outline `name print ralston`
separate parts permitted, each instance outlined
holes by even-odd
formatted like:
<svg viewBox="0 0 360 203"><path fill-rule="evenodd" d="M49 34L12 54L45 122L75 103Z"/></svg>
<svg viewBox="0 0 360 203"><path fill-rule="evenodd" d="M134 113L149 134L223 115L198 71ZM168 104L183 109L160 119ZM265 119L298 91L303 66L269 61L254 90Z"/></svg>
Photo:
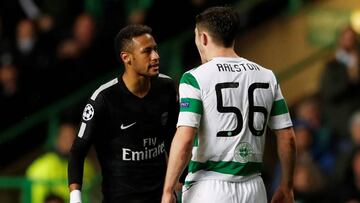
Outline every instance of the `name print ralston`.
<svg viewBox="0 0 360 203"><path fill-rule="evenodd" d="M218 67L218 71L221 72L235 72L248 71L252 71L257 70L255 71L260 71L260 69L256 64L250 63L233 63L235 64L227 63L217 63L216 66Z"/></svg>

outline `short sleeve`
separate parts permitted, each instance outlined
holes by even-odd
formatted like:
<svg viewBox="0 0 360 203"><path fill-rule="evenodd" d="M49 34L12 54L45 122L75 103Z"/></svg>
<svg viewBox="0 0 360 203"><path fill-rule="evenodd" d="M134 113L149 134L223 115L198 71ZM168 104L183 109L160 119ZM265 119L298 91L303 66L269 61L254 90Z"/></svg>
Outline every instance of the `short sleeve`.
<svg viewBox="0 0 360 203"><path fill-rule="evenodd" d="M276 84L275 89L275 98L272 107L268 124L270 128L274 130L286 128L292 126L292 123L288 108L285 100L282 94L279 84Z"/></svg>
<svg viewBox="0 0 360 203"><path fill-rule="evenodd" d="M187 72L182 77L180 81L179 91L180 103L180 111L178 120L177 127L182 126L187 126L199 128L201 117L203 113L203 106L201 98L201 93L200 86L195 77L191 73Z"/></svg>

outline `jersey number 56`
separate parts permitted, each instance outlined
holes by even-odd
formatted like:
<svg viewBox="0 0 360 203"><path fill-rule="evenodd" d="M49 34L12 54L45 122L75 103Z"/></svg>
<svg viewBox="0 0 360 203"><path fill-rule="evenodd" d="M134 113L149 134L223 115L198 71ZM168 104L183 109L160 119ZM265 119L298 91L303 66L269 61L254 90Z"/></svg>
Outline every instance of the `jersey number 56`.
<svg viewBox="0 0 360 203"><path fill-rule="evenodd" d="M267 119L268 113L266 108L262 106L254 106L254 93L255 89L259 88L264 89L269 89L269 83L253 83L248 87L249 110L249 114L248 125L251 132L254 136L261 136L264 132ZM217 110L222 113L234 113L237 118L237 126L234 130L230 131L220 131L217 133L217 137L229 137L238 135L241 131L243 127L243 118L241 112L237 107L231 106L223 106L222 91L220 90L227 88L238 88L240 83L234 82L227 82L225 83L219 83L215 86L217 101ZM254 127L254 112L262 113L264 116L264 120L263 124L262 129L258 130Z"/></svg>

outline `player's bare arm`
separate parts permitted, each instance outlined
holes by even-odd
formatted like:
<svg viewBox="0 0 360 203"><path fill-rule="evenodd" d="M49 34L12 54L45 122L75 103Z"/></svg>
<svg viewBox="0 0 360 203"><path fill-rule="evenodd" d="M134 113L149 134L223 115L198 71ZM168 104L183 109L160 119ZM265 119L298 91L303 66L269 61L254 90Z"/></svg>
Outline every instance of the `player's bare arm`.
<svg viewBox="0 0 360 203"><path fill-rule="evenodd" d="M278 153L281 165L282 176L280 184L273 196L271 203L290 203L294 202L293 187L293 178L295 163L296 156L295 135L292 127L279 130L276 130L275 133L277 137Z"/></svg>
<svg viewBox="0 0 360 203"><path fill-rule="evenodd" d="M192 147L196 132L196 128L184 126L180 126L177 130L174 138L172 142L171 147L165 182L164 188L163 192L162 203L175 203L174 191L177 184L180 176L185 167L188 163L191 157Z"/></svg>

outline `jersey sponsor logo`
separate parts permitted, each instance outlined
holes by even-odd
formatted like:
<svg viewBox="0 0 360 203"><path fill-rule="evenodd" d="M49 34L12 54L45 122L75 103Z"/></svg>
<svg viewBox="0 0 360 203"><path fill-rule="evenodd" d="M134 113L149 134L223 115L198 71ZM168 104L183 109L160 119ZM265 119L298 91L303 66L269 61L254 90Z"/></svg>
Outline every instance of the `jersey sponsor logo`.
<svg viewBox="0 0 360 203"><path fill-rule="evenodd" d="M124 130L136 124L136 122L135 122L133 123L132 123L128 125L121 124L120 128L123 130Z"/></svg>
<svg viewBox="0 0 360 203"><path fill-rule="evenodd" d="M163 142L157 145L153 146L151 146L155 143L152 143L148 145L142 150L138 151L139 150L134 150L127 148L122 148L122 160L125 161L140 161L144 160L153 159L161 155L165 152L165 143Z"/></svg>
<svg viewBox="0 0 360 203"><path fill-rule="evenodd" d="M180 107L183 108L189 108L190 104L190 102L188 101L183 101L180 103Z"/></svg>
<svg viewBox="0 0 360 203"><path fill-rule="evenodd" d="M86 121L91 120L94 115L94 109L92 105L91 104L87 104L84 109L82 117L84 121L85 120Z"/></svg>

